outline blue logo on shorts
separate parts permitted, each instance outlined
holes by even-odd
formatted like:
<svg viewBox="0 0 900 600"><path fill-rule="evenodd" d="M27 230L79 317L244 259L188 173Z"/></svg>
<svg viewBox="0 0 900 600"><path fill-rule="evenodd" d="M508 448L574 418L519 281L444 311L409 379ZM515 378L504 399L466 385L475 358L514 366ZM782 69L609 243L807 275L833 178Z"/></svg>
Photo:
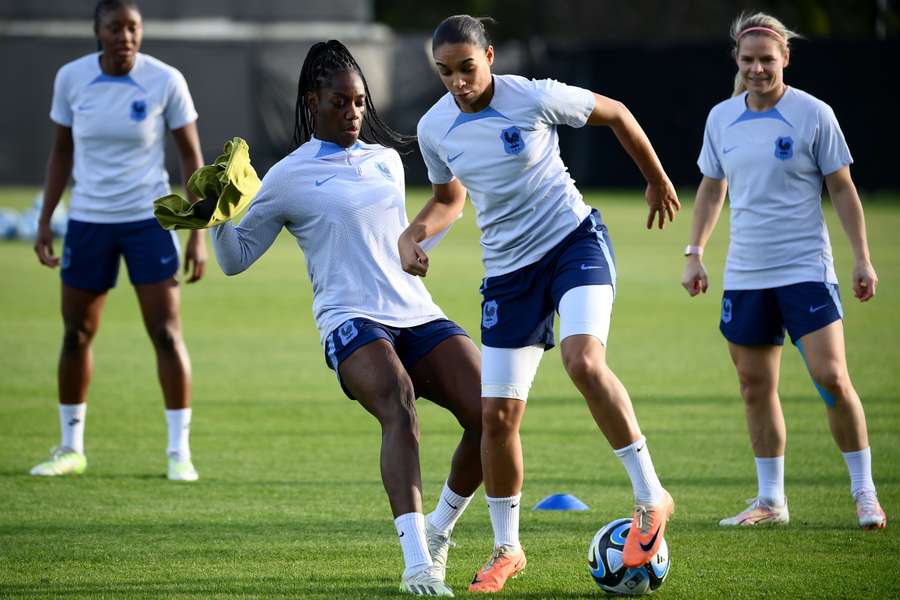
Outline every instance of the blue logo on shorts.
<svg viewBox="0 0 900 600"><path fill-rule="evenodd" d="M786 160L792 158L793 154L793 141L791 137L788 136L784 137L778 137L775 142L775 157L781 160Z"/></svg>
<svg viewBox="0 0 900 600"><path fill-rule="evenodd" d="M142 121L146 118L147 114L147 109L146 102L142 100L135 100L131 105L131 112L130 116L131 120L138 122Z"/></svg>
<svg viewBox="0 0 900 600"><path fill-rule="evenodd" d="M63 255L61 261L61 270L66 270L71 266L72 252L71 247L65 246L63 250Z"/></svg>
<svg viewBox="0 0 900 600"><path fill-rule="evenodd" d="M346 346L351 341L358 335L358 331L351 319L339 327L338 332L342 346Z"/></svg>
<svg viewBox="0 0 900 600"><path fill-rule="evenodd" d="M395 181L394 177L386 163L382 162L375 163L377 168L384 177L391 182Z"/></svg>
<svg viewBox="0 0 900 600"><path fill-rule="evenodd" d="M498 320L498 306L497 301L491 300L484 303L482 321L482 325L485 329L489 329L497 324Z"/></svg>
<svg viewBox="0 0 900 600"><path fill-rule="evenodd" d="M507 154L518 155L524 149L525 145L524 141L521 136L521 132L519 128L515 126L502 130L500 137L504 144L504 148Z"/></svg>
<svg viewBox="0 0 900 600"><path fill-rule="evenodd" d="M724 298L722 304L722 310L721 319L723 323L727 323L731 322L732 318L732 301L728 298Z"/></svg>

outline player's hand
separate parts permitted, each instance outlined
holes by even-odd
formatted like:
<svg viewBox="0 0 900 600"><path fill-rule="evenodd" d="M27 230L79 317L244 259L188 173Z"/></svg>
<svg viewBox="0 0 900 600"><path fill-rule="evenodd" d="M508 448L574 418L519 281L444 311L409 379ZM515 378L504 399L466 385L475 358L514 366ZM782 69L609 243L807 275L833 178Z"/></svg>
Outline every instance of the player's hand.
<svg viewBox="0 0 900 600"><path fill-rule="evenodd" d="M418 242L414 241L411 236L407 235L407 230L398 238L398 249L400 257L402 269L406 272L410 274L422 277L426 276L429 264L429 260L427 255Z"/></svg>
<svg viewBox="0 0 900 600"><path fill-rule="evenodd" d="M646 225L647 229L651 229L655 220L658 220L658 228L663 230L667 217L670 222L674 220L675 216L681 206L674 188L671 182L667 179L661 183L648 183L645 192L645 198L649 208L648 216Z"/></svg>
<svg viewBox="0 0 900 600"><path fill-rule="evenodd" d="M185 248L184 273L186 274L190 273L186 283L192 283L198 281L203 277L208 259L208 254L205 239L205 233L199 229L191 232Z"/></svg>
<svg viewBox="0 0 900 600"><path fill-rule="evenodd" d="M682 278L682 286L686 289L690 296L694 297L700 293L706 293L708 289L708 275L700 257L693 255L688 255Z"/></svg>
<svg viewBox="0 0 900 600"><path fill-rule="evenodd" d="M39 223L34 246L39 262L47 267L54 268L59 265L59 258L54 255L53 244L53 234L49 223Z"/></svg>
<svg viewBox="0 0 900 600"><path fill-rule="evenodd" d="M878 282L878 277L870 261L862 261L855 263L853 271L853 288L855 297L862 302L868 301L875 295Z"/></svg>

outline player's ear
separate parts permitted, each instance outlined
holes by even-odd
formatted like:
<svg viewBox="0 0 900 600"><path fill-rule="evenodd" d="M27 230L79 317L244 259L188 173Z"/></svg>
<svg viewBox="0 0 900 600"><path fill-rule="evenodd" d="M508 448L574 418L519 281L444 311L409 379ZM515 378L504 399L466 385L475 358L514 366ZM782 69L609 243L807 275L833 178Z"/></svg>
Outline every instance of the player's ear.
<svg viewBox="0 0 900 600"><path fill-rule="evenodd" d="M307 105L311 114L314 115L317 113L318 105L318 97L316 93L310 91L306 93L305 97Z"/></svg>
<svg viewBox="0 0 900 600"><path fill-rule="evenodd" d="M789 50L785 50L784 55L784 68L788 67L790 62L790 52Z"/></svg>
<svg viewBox="0 0 900 600"><path fill-rule="evenodd" d="M486 60L488 65L491 66L494 61L494 49L492 45L489 45L485 50Z"/></svg>

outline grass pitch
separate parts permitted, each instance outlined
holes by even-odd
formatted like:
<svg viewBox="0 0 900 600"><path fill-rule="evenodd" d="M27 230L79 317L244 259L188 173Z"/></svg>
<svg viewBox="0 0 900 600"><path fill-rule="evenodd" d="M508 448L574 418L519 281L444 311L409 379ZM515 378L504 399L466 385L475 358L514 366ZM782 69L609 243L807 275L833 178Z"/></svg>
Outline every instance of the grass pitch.
<svg viewBox="0 0 900 600"><path fill-rule="evenodd" d="M301 254L289 235L283 235L263 259L245 274L228 280L212 263L205 281L183 288L184 328L194 367L193 450L201 481L179 485L164 480L165 424L152 354L124 268L107 304L95 347L95 374L90 391L86 438L89 469L78 478L38 479L26 474L59 439L54 371L61 334L58 273L39 267L29 243L0 242L0 550L0 598L327 598L396 597L402 560L378 472L379 431L375 420L342 395L323 358L311 314L311 294ZM718 528L718 519L736 513L755 492L755 473L735 376L717 326L727 231L726 213L706 253L713 288L707 296L691 300L678 285L690 223L690 205L665 232L643 230L645 207L638 193L590 195L609 225L618 258L619 287L610 340L609 361L630 392L662 480L677 500L668 535L673 567L659 598L899 597L900 508L900 317L900 202L884 196L866 205L872 256L882 282L875 301L861 306L844 285L848 359L868 417L876 483L890 522L887 531L858 531L845 466L828 433L823 407L794 348L785 347L781 389L789 433L786 483L793 522L785 528L740 530ZM501 594L510 598L588 598L600 595L586 568L586 547L600 525L630 512L631 493L627 478L562 369L557 349L544 356L522 430L526 461L525 508L554 492L573 493L592 507L583 513L523 512L521 528L530 568ZM446 313L478 338L480 254L471 208L434 253L426 284ZM459 431L448 412L420 400L423 475L427 511L437 499ZM492 536L482 490L454 532L459 546L451 551L448 582L460 595L490 550ZM831 209L827 210L840 278L848 282L852 256ZM0 206L25 207L35 190L17 189L0 192ZM411 193L409 212L414 215L425 196Z"/></svg>

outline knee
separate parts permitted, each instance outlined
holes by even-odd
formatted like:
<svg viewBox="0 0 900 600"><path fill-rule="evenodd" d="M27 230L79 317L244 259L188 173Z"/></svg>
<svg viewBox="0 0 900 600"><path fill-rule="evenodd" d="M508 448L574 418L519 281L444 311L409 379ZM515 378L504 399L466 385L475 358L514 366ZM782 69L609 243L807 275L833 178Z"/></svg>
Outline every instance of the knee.
<svg viewBox="0 0 900 600"><path fill-rule="evenodd" d="M838 364L827 364L810 370L812 378L816 385L823 389L836 399L846 398L852 395L852 385L847 371Z"/></svg>
<svg viewBox="0 0 900 600"><path fill-rule="evenodd" d="M96 328L92 324L84 322L76 323L71 323L67 322L64 326L64 333L62 347L63 354L74 354L82 351L89 346L96 332Z"/></svg>
<svg viewBox="0 0 900 600"><path fill-rule="evenodd" d="M520 420L521 408L518 404L524 404L520 401L511 399L508 403L500 405L490 404L484 404L482 410L482 424L483 434L488 437L502 437L518 430L518 425Z"/></svg>
<svg viewBox="0 0 900 600"><path fill-rule="evenodd" d="M418 423L415 402L415 394L411 382L401 380L388 389L383 389L376 392L376 404L381 407L377 416L385 432L404 432L418 435Z"/></svg>
<svg viewBox="0 0 900 600"><path fill-rule="evenodd" d="M176 354L181 342L181 333L177 326L170 323L163 323L153 328L150 332L150 336L155 347L161 353L172 355Z"/></svg>
<svg viewBox="0 0 900 600"><path fill-rule="evenodd" d="M594 382L598 382L602 384L605 380L608 372L604 361L599 357L587 351L572 351L563 353L563 361L564 367L569 376L574 382L587 384Z"/></svg>
<svg viewBox="0 0 900 600"><path fill-rule="evenodd" d="M739 371L738 374L741 394L746 403L750 405L766 402L776 391L776 385L772 374L746 371Z"/></svg>

